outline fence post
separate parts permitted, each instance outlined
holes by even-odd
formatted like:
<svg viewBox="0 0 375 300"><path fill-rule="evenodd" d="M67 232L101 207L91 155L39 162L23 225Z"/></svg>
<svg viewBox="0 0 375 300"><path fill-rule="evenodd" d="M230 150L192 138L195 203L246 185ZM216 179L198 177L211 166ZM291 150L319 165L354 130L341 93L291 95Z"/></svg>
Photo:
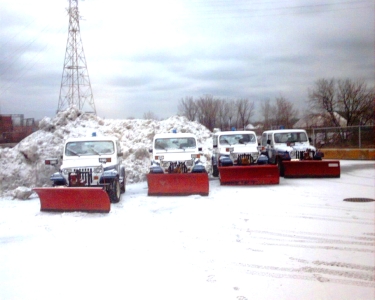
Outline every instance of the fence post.
<svg viewBox="0 0 375 300"><path fill-rule="evenodd" d="M314 132L314 128L312 128L312 135L310 136L312 139L313 145L316 146L316 141Z"/></svg>
<svg viewBox="0 0 375 300"><path fill-rule="evenodd" d="M359 148L361 148L361 126L359 125L358 129L359 127Z"/></svg>

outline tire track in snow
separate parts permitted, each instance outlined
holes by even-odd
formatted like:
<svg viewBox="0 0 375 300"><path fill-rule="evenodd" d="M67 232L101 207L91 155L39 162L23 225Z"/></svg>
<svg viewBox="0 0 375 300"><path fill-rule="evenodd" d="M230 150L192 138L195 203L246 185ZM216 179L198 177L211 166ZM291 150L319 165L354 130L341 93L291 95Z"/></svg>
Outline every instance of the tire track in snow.
<svg viewBox="0 0 375 300"><path fill-rule="evenodd" d="M331 244L344 244L366 246L375 247L375 238L359 237L355 237L341 236L344 238L357 239L361 241L346 240L338 239L325 238L320 235L318 237L312 236L306 236L307 233L301 234L297 233L293 234L288 234L276 232L247 230L249 231L246 232L250 233L251 237L256 239L260 239L276 241L284 241L300 243L308 243ZM255 236L251 234L253 233L258 234L262 234L268 236L277 236L277 238L268 237L262 236Z"/></svg>
<svg viewBox="0 0 375 300"><path fill-rule="evenodd" d="M291 215L287 217L289 218L306 219L317 220L328 221L348 223L354 224L373 225L374 225L374 222L370 222L362 221L355 219L352 218L354 217L339 217L341 216L333 217L326 217L319 215L311 215L303 214L301 215ZM370 220L372 219L367 219Z"/></svg>
<svg viewBox="0 0 375 300"><path fill-rule="evenodd" d="M372 249L356 248L345 247L329 246L318 246L304 245L284 244L266 243L262 243L262 245L271 246L293 247L300 248L311 249L315 249L334 250L345 251L354 252L352 251L360 252L375 253L375 251Z"/></svg>
<svg viewBox="0 0 375 300"><path fill-rule="evenodd" d="M297 248L312 250L313 249L320 249L330 251L339 251L363 253L375 253L375 234L367 232L357 235L330 234L298 231L273 231L244 229L237 228L243 233L236 236L239 242L249 246L246 250L250 251L263 245L267 246ZM318 260L310 261L303 259L290 257L289 259L300 264L300 266L292 267L284 267L260 265L241 263L235 263L238 265L246 268L246 273L257 276L264 276L276 278L285 278L335 283L373 288L375 287L375 267L371 265L362 265L349 262L329 261Z"/></svg>
<svg viewBox="0 0 375 300"><path fill-rule="evenodd" d="M373 271L359 270L361 271L351 271L317 267L306 266L294 268L258 265L239 263L238 265L246 268L246 272L247 274L277 278L286 278L317 281L322 282L327 282L368 287L375 287L374 275Z"/></svg>

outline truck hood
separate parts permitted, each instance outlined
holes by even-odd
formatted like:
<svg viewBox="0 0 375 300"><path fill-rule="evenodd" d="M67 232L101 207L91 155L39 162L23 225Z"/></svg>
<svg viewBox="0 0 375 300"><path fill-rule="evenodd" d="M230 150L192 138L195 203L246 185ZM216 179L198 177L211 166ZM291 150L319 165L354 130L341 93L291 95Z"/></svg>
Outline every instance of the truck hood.
<svg viewBox="0 0 375 300"><path fill-rule="evenodd" d="M191 151L187 150L186 151L180 150L182 151L173 151L175 152L167 151L158 151L154 154L154 158L156 156L161 157L159 156L163 156L162 161L176 162L179 161L188 161L194 159L192 158L192 154L199 155L197 154L200 154L195 151ZM160 159L155 160L158 161L160 161Z"/></svg>
<svg viewBox="0 0 375 300"><path fill-rule="evenodd" d="M285 143L279 143L275 145L275 148L279 151L285 152L300 151L304 151L308 149L313 150L311 151L316 151L316 148L308 143L307 143L295 142L297 143L293 143L289 146Z"/></svg>
<svg viewBox="0 0 375 300"><path fill-rule="evenodd" d="M103 163L103 164L99 162L99 156L88 156L86 157L82 156L78 159L73 158L75 157L69 158L64 158L63 164L61 165L61 169L68 168L73 168L92 167L96 167L102 165L103 165L104 168L113 165L113 163ZM100 156L101 158L105 157L109 157L107 156Z"/></svg>
<svg viewBox="0 0 375 300"><path fill-rule="evenodd" d="M221 146L219 151L221 155L229 155L230 153L230 151L225 151L229 148L231 148L233 149L232 153L239 154L244 154L244 153L248 154L253 153L258 153L259 152L256 144L246 144L248 145L242 144L244 145L240 145L226 146L225 147Z"/></svg>

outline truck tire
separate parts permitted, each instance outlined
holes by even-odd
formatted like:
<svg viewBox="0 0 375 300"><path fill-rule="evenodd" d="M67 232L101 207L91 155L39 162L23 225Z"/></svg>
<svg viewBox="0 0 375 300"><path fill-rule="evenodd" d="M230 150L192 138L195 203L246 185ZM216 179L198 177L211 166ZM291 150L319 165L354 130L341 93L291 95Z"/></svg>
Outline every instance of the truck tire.
<svg viewBox="0 0 375 300"><path fill-rule="evenodd" d="M219 171L217 165L213 165L212 168L212 176L214 177L218 177L219 175Z"/></svg>
<svg viewBox="0 0 375 300"><path fill-rule="evenodd" d="M279 171L279 175L282 177L284 177L284 165L283 167L282 159L281 158L277 158L277 164Z"/></svg>
<svg viewBox="0 0 375 300"><path fill-rule="evenodd" d="M122 172L121 176L123 177L123 181L120 185L120 189L122 195L123 192L124 194L126 190L126 178L125 169L121 169L121 174Z"/></svg>
<svg viewBox="0 0 375 300"><path fill-rule="evenodd" d="M118 203L120 200L121 193L121 189L120 184L118 178L115 178L110 185L108 192L108 193L110 200L111 203Z"/></svg>

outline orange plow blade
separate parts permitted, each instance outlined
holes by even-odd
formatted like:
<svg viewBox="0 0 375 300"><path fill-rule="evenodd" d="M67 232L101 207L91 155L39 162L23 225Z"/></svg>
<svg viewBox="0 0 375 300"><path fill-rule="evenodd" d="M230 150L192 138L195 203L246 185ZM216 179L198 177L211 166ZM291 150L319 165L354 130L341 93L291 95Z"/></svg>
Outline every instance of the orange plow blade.
<svg viewBox="0 0 375 300"><path fill-rule="evenodd" d="M279 173L277 165L252 165L250 166L237 166L219 167L220 185L260 185L279 184Z"/></svg>
<svg viewBox="0 0 375 300"><path fill-rule="evenodd" d="M73 211L96 212L101 212L108 213L110 210L110 200L108 194L103 188L97 187L81 187L77 188L71 187L50 187L46 188L41 187L32 189L39 195L41 206L41 211L61 211L66 212Z"/></svg>
<svg viewBox="0 0 375 300"><path fill-rule="evenodd" d="M183 173L181 174L147 174L148 192L149 196L181 196L197 194L204 196L207 196L209 193L209 188L208 173Z"/></svg>
<svg viewBox="0 0 375 300"><path fill-rule="evenodd" d="M284 177L287 178L340 178L340 162L338 161L311 160L306 160L304 161L283 161L284 173Z"/></svg>

